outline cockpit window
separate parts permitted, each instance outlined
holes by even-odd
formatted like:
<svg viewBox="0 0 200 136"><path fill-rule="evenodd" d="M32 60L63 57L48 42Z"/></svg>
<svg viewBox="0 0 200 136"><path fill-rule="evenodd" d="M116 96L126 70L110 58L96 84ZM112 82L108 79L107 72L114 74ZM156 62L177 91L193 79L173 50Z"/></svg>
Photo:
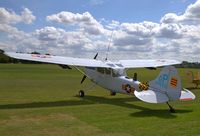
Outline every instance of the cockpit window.
<svg viewBox="0 0 200 136"><path fill-rule="evenodd" d="M113 69L112 71L113 75L112 73L113 77L117 77L126 75L125 71L122 69Z"/></svg>
<svg viewBox="0 0 200 136"><path fill-rule="evenodd" d="M112 70L112 76L114 77L118 77L119 76L116 70Z"/></svg>
<svg viewBox="0 0 200 136"><path fill-rule="evenodd" d="M124 70L125 69L118 69L104 68L97 68L97 72L98 72L102 74L110 75L114 77L125 76L126 76L126 74Z"/></svg>

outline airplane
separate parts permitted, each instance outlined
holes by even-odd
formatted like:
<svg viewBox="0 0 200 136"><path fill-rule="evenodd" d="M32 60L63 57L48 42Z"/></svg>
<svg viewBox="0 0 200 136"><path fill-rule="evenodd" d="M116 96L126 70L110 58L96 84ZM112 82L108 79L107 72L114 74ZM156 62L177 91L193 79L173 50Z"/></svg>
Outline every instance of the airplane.
<svg viewBox="0 0 200 136"><path fill-rule="evenodd" d="M198 73L195 75L194 74L192 71L188 71L187 74L188 78L191 82L191 83L195 84L195 85L197 89L200 84L200 72L196 72Z"/></svg>
<svg viewBox="0 0 200 136"><path fill-rule="evenodd" d="M66 69L71 69L71 67L74 67L84 75L81 81L81 85L87 77L94 83L106 89L111 92L111 95L115 95L117 93L125 94L130 95L135 95L139 99L145 102L150 103L167 103L170 111L174 113L175 109L168 102L179 100L184 101L195 100L195 95L190 91L188 89L182 88L181 81L177 69L171 65L180 64L180 62L176 60L165 59L145 60L126 60L110 61L106 58L105 60L97 60L98 52L93 59L80 58L66 57L49 55L35 54L18 53L12 52L6 52L1 50L2 53L8 56L16 59L40 62L54 64L58 65ZM163 67L160 73L155 80L153 80L147 83L143 83L138 80L135 74L133 78L127 77L126 70L130 68L143 68L154 69L158 67ZM82 97L85 95L84 90L79 90L79 96ZM83 71L78 67L84 67L84 71Z"/></svg>

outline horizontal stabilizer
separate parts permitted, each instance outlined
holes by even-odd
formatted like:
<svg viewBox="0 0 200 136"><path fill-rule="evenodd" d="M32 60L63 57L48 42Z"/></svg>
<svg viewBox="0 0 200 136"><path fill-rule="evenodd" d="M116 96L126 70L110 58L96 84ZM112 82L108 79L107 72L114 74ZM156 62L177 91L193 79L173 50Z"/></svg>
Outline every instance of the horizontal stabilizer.
<svg viewBox="0 0 200 136"><path fill-rule="evenodd" d="M163 93L159 92L157 92L150 90L144 90L146 91L137 92L139 91L134 91L135 96L139 99L145 102L152 103L163 103L169 101L168 97Z"/></svg>
<svg viewBox="0 0 200 136"><path fill-rule="evenodd" d="M183 101L187 101L194 100L195 99L195 95L190 91L184 88L183 89L181 92L180 100Z"/></svg>

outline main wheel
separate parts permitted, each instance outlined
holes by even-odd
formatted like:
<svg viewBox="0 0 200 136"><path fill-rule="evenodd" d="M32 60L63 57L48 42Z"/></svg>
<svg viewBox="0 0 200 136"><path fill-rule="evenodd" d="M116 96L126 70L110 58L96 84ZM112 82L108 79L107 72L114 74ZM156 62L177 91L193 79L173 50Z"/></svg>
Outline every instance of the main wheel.
<svg viewBox="0 0 200 136"><path fill-rule="evenodd" d="M79 96L82 97L84 97L84 91L82 90L79 91Z"/></svg>
<svg viewBox="0 0 200 136"><path fill-rule="evenodd" d="M116 94L116 92L112 92L111 90L110 94L111 96L115 96Z"/></svg>

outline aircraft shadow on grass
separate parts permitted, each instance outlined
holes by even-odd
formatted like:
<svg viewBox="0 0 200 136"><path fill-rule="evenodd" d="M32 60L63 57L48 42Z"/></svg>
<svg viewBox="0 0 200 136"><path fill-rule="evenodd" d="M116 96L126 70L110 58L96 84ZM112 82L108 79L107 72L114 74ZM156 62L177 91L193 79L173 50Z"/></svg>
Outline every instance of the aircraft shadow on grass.
<svg viewBox="0 0 200 136"><path fill-rule="evenodd" d="M188 90L195 90L200 89L199 87L187 87Z"/></svg>
<svg viewBox="0 0 200 136"><path fill-rule="evenodd" d="M62 101L38 102L28 103L12 104L0 105L0 109L18 109L37 108L45 108L52 107L77 106L81 106L95 104L106 104L118 106L127 108L132 109L136 109L141 110L138 112L131 113L130 116L137 117L154 117L152 116L169 119L170 118L174 118L177 116L174 114L169 112L167 108L163 110L155 110L148 108L132 104L133 103L126 103L129 102L138 101L138 99L134 97L127 98L109 98L97 96L86 96L83 98L80 99L82 100L70 100ZM176 113L185 113L192 112L192 110L180 110L176 109Z"/></svg>
<svg viewBox="0 0 200 136"><path fill-rule="evenodd" d="M67 100L69 101L65 100L67 101L63 100L65 101L56 101L40 102L24 103L16 104L12 104L0 105L0 109L20 109L35 108L42 108L55 107L70 106L85 105L94 104L94 103L82 100L81 101L75 100Z"/></svg>
<svg viewBox="0 0 200 136"><path fill-rule="evenodd" d="M130 116L137 117L156 117L168 119L172 118L176 118L177 117L176 114L169 112L167 107L166 105L166 109L157 110L148 108L141 106L135 105L131 103L126 103L128 102L139 101L136 97L124 98L115 98L111 99L103 97L95 96L86 96L82 99L86 99L95 103L115 105L116 106L124 107L132 109L136 109L140 110L139 112L135 112L130 114ZM186 110L176 109L176 113L180 114L181 113L188 113L193 111L191 110Z"/></svg>

